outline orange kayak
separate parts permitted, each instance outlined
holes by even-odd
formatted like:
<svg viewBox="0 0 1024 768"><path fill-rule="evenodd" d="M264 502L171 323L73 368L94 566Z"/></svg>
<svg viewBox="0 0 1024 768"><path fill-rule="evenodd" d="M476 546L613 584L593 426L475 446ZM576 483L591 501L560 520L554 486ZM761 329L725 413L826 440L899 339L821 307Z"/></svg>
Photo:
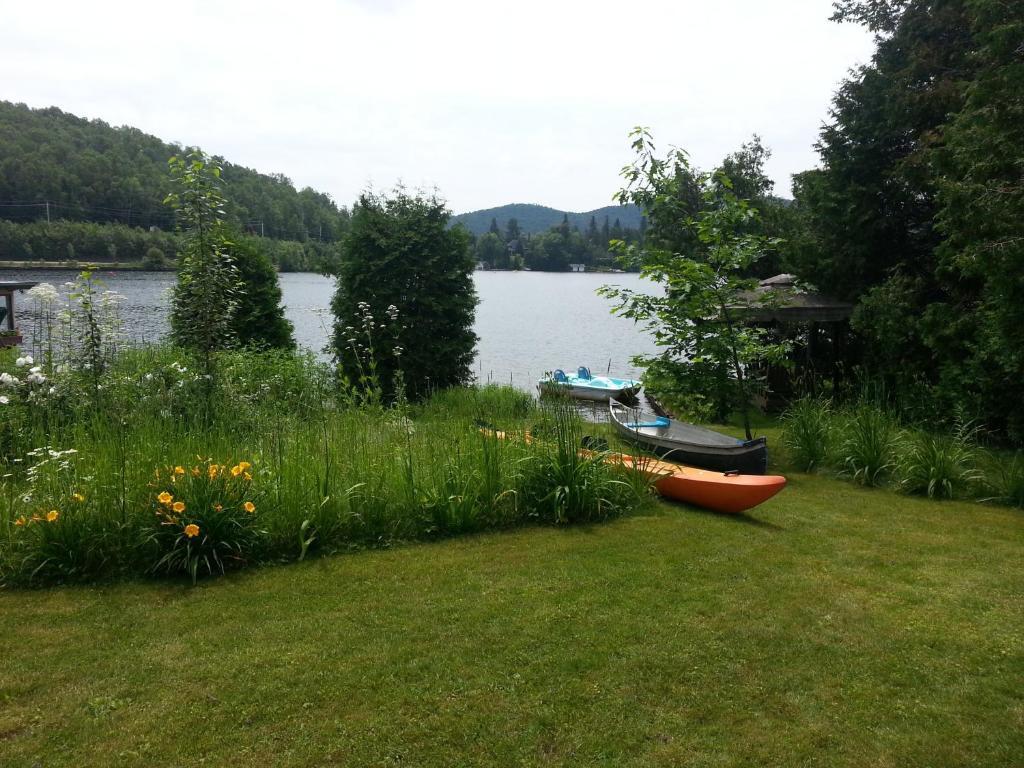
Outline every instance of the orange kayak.
<svg viewBox="0 0 1024 768"><path fill-rule="evenodd" d="M723 513L738 513L751 509L776 495L786 484L786 478L782 476L723 473L669 462L644 456L637 457L621 453L611 453L606 456L608 462L619 463L642 472L649 478L656 478L654 486L658 493L665 498L690 504ZM481 427L480 433L506 440L506 432ZM532 436L527 432L523 439L529 444L532 440ZM581 449L579 454L592 455L592 451Z"/></svg>
<svg viewBox="0 0 1024 768"><path fill-rule="evenodd" d="M787 481L783 476L728 474L642 457L636 458L626 454L611 454L609 459L638 470L650 477L656 477L654 485L659 494L666 498L725 513L739 513L757 506L782 490Z"/></svg>

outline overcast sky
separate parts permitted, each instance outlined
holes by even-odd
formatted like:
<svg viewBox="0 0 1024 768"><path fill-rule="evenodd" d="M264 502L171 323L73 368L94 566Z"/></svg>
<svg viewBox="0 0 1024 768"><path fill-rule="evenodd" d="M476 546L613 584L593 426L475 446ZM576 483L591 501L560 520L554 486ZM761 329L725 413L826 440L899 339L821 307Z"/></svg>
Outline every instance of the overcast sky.
<svg viewBox="0 0 1024 768"><path fill-rule="evenodd" d="M593 0L339 0L275 2L109 2L0 0L0 98L39 107L53 105L78 115L138 127L166 140L194 145L260 171L284 173L299 186L312 185L347 206L365 186L388 189L400 180L409 186L437 187L456 213L519 201L579 211L606 205L619 186L618 170L630 159L627 134L634 125L650 126L659 145L677 144L690 152L698 166L710 167L756 132L775 153L768 167L778 193L789 195L791 174L816 165L815 142L835 88L849 68L870 59L871 37L858 27L829 23L831 0L634 0L628 3Z"/></svg>

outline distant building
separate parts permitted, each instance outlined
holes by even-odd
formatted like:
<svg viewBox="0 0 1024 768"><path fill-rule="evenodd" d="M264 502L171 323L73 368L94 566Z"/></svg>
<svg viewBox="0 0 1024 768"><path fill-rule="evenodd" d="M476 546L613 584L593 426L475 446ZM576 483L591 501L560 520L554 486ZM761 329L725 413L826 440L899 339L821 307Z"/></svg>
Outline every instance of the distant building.
<svg viewBox="0 0 1024 768"><path fill-rule="evenodd" d="M585 272L585 265L581 263L573 263L569 265L571 272L576 272L580 273Z"/></svg>

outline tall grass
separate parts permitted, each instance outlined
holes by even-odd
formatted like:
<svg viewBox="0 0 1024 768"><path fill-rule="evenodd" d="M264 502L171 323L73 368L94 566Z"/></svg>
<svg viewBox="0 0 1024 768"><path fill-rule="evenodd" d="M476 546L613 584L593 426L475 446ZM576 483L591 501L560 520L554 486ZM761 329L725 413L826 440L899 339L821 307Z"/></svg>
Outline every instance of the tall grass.
<svg viewBox="0 0 1024 768"><path fill-rule="evenodd" d="M329 372L303 356L236 352L222 356L211 417L200 418L195 407L201 394L191 361L172 348L151 348L122 355L105 375L96 400L76 398L75 373L53 378L58 390L46 400L18 405L16 433L0 458L0 582L37 584L168 572L194 578L259 562L286 562L313 555L531 523L556 524L597 521L628 512L645 501L642 484L619 467L579 454L581 426L577 412L564 406L541 411L530 396L499 386L441 392L421 406L352 408L334 387ZM244 461L253 485L244 497L203 481L212 463L225 478ZM520 436L535 422L551 425L549 439L499 439L478 429L482 419ZM185 505L179 513L159 500L162 492ZM254 503L251 514L240 511L246 501Z"/></svg>

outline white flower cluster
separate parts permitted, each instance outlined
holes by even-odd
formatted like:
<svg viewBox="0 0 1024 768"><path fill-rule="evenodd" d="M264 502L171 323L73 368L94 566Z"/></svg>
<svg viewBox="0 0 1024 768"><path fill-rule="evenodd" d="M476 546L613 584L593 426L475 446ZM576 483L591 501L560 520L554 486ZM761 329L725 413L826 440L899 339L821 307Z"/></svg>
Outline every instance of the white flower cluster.
<svg viewBox="0 0 1024 768"><path fill-rule="evenodd" d="M55 388L49 387L48 392L44 392L42 385L46 385L47 379L40 366L35 365L32 356L27 355L16 359L15 364L18 368L30 367L22 380L6 372L0 373L0 386L13 390L24 387L29 389L28 400L33 401L43 398L46 394L54 394ZM9 396L3 394L0 398L0 405L8 405L11 401Z"/></svg>
<svg viewBox="0 0 1024 768"><path fill-rule="evenodd" d="M26 296L31 299L44 305L56 303L60 297L59 293L55 287L51 284L43 282L26 291Z"/></svg>

